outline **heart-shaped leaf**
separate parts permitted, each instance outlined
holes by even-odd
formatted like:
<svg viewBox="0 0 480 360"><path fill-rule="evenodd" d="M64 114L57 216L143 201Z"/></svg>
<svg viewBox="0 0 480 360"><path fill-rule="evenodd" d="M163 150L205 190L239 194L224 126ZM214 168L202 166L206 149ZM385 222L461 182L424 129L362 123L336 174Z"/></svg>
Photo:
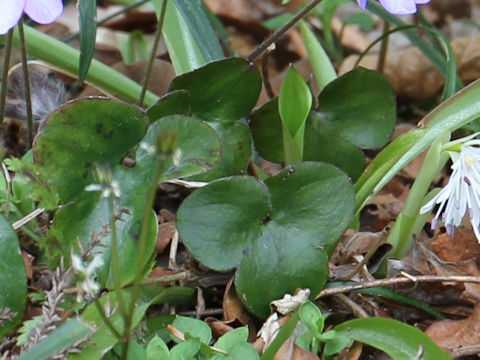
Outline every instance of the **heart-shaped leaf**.
<svg viewBox="0 0 480 360"><path fill-rule="evenodd" d="M78 195L86 185L93 182L94 163L117 164L135 144L144 136L148 122L148 118L138 107L102 98L85 98L66 104L50 115L42 125L35 139L33 150L34 160L49 176L50 184L57 188L62 202L68 202Z"/></svg>
<svg viewBox="0 0 480 360"><path fill-rule="evenodd" d="M22 321L26 306L27 292L27 279L24 262L20 253L18 238L15 232L5 218L0 216L0 253L2 257L0 264L0 312L4 318L1 320L0 333L0 340L5 335L15 329L16 325Z"/></svg>
<svg viewBox="0 0 480 360"><path fill-rule="evenodd" d="M210 181L221 177L245 173L251 154L251 138L247 127L238 120L249 113L257 101L261 87L261 78L257 69L243 59L239 58L229 58L210 63L189 73L179 76L173 80L168 94L147 111L152 122L162 116L173 114L187 114L196 116L205 121L215 129L219 135L222 145L222 155L215 167L204 174L190 178L189 180L202 181Z"/></svg>
<svg viewBox="0 0 480 360"><path fill-rule="evenodd" d="M354 179L358 178L365 165L364 158L360 149L378 148L386 144L392 134L396 115L395 97L390 83L380 74L374 71L358 68L329 83L320 94L318 100L319 106L317 110L310 113L305 125L305 133L303 159L309 161L321 161L333 164L344 170ZM284 162L281 122L276 98L256 111L252 119L251 124L255 147L262 157L275 162Z"/></svg>
<svg viewBox="0 0 480 360"><path fill-rule="evenodd" d="M287 168L262 184L253 177L239 176L218 180L196 191L184 201L177 214L177 225L184 243L192 255L207 267L220 271L224 271L239 266L236 278L237 291L249 310L261 318L269 314L269 301L293 292L299 287L309 287L314 294L322 288L327 277L327 261L338 239L352 218L354 203L353 188L346 174L329 164L315 163L303 163Z"/></svg>
<svg viewBox="0 0 480 360"><path fill-rule="evenodd" d="M146 190L152 182L157 159L148 149L154 145L158 137L173 131L178 135L178 145L174 159L168 158L163 165L161 181L164 181L201 172L213 166L220 153L220 143L217 135L211 127L196 119L178 114L162 118L151 125L141 143L145 145L135 152L136 164L131 168L124 168L120 165L112 166L113 180L117 182L121 195L116 205L116 211L121 211L121 219L116 221L116 227L120 268L120 277L123 285L132 281L137 267L146 268L154 247L157 230L153 212L147 237L147 246L144 258L147 263L141 264L137 263L141 225L145 215L146 197ZM92 233L101 234L104 224L109 224L110 214L108 199L102 197L101 194L81 191L74 202L56 212L51 233L60 244L66 257L77 240L85 247L91 241ZM97 271L100 283L108 288L113 288L113 271L111 263L110 235L102 240L102 246L98 248L98 252L103 254L104 266Z"/></svg>

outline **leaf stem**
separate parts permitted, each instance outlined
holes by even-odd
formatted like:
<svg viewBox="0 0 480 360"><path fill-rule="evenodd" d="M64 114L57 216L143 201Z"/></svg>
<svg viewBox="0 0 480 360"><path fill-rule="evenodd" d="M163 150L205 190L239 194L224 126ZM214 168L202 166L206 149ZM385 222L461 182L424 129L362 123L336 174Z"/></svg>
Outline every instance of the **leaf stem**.
<svg viewBox="0 0 480 360"><path fill-rule="evenodd" d="M110 225L111 240L112 254L112 263L114 282L114 287L118 302L121 315L125 318L127 314L126 310L127 311L121 289L121 279L119 266L118 247L116 228L115 224L116 220L115 207L115 196L112 192L108 198L109 204L109 209L110 217L109 221Z"/></svg>
<svg viewBox="0 0 480 360"><path fill-rule="evenodd" d="M32 106L31 99L30 84L28 68L27 55L26 49L24 32L23 25L23 19L18 22L19 39L20 41L21 54L22 64L24 83L25 99L26 111L26 116L28 136L28 145L31 149L33 142L33 123Z"/></svg>
<svg viewBox="0 0 480 360"><path fill-rule="evenodd" d="M144 213L144 217L141 226L140 238L138 244L138 252L136 272L135 277L133 282L131 300L125 321L124 338L128 340L136 301L139 295L141 285L144 272L143 264L145 260L145 254L147 246L147 241L148 231L150 226L151 214L155 198L158 182L162 173L167 154L160 149L157 144L154 157L155 155L157 157L150 185L147 191ZM129 342L124 342L122 348L121 360L126 360L128 352Z"/></svg>
<svg viewBox="0 0 480 360"><path fill-rule="evenodd" d="M312 0L307 6L299 11L284 25L273 33L268 37L250 54L246 58L247 62L251 62L254 60L266 50L269 46L280 38L287 31L296 23L303 18L316 6L322 1L320 0Z"/></svg>
<svg viewBox="0 0 480 360"><path fill-rule="evenodd" d="M119 340L122 341L122 337L120 333L116 330L109 318L106 315L103 308L98 299L99 298L95 298L93 302L94 302L96 308L100 316L100 317L104 323L109 329L114 336Z"/></svg>
<svg viewBox="0 0 480 360"><path fill-rule="evenodd" d="M143 85L139 99L138 104L142 107L148 86L152 71L153 65L155 59L158 46L161 38L163 25L166 11L167 3L168 0L163 0L162 5L157 27L154 42L152 47L151 54L147 68Z"/></svg>
<svg viewBox="0 0 480 360"><path fill-rule="evenodd" d="M4 119L5 108L8 86L8 73L10 65L11 50L12 48L13 32L14 31L10 30L7 35L7 41L5 46L4 65L3 64L2 80L0 98L0 127L3 123Z"/></svg>

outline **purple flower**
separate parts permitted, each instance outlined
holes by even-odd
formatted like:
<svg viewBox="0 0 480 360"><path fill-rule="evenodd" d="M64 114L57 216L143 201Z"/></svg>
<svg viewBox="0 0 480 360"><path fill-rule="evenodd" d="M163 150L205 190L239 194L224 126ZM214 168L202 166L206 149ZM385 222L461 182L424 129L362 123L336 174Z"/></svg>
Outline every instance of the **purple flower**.
<svg viewBox="0 0 480 360"><path fill-rule="evenodd" d="M5 34L18 23L24 11L34 21L41 24L48 24L54 22L59 17L63 10L63 5L62 0L1 0L2 4L0 14L0 35Z"/></svg>
<svg viewBox="0 0 480 360"><path fill-rule="evenodd" d="M379 0L383 7L389 12L396 15L401 15L412 14L416 12L418 4L425 4L430 2L432 0ZM367 0L357 0L357 1L361 8L365 10L367 2Z"/></svg>

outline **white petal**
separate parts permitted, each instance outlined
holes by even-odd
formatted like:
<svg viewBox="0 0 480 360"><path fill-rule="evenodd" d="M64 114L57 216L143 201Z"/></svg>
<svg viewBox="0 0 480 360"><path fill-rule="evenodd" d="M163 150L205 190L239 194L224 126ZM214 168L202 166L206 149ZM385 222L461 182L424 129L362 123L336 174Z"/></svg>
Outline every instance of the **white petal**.
<svg viewBox="0 0 480 360"><path fill-rule="evenodd" d="M6 34L7 32L17 24L22 15L25 4L25 0L2 0L2 4L0 14L0 35Z"/></svg>
<svg viewBox="0 0 480 360"><path fill-rule="evenodd" d="M28 16L33 20L38 23L43 24L48 24L53 22L60 16L63 11L63 4L62 0L26 0L25 7L25 11Z"/></svg>

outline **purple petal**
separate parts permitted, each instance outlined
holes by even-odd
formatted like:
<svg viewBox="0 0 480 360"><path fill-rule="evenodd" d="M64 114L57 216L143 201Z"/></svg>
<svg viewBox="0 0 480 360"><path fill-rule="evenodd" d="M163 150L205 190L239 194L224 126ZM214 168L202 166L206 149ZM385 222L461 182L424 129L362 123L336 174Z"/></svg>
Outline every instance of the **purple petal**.
<svg viewBox="0 0 480 360"><path fill-rule="evenodd" d="M63 5L62 0L26 0L25 9L26 14L34 21L40 24L48 24L53 22L60 16L63 11Z"/></svg>
<svg viewBox="0 0 480 360"><path fill-rule="evenodd" d="M432 0L415 0L415 3L418 4L426 4L430 2Z"/></svg>
<svg viewBox="0 0 480 360"><path fill-rule="evenodd" d="M380 0L380 2L385 9L389 12L396 15L401 15L412 14L416 12L417 10L416 5L416 1L414 0Z"/></svg>
<svg viewBox="0 0 480 360"><path fill-rule="evenodd" d="M367 0L357 0L358 3L360 7L364 10L366 9Z"/></svg>
<svg viewBox="0 0 480 360"><path fill-rule="evenodd" d="M2 4L0 14L0 33L1 35L5 34L12 28L16 25L20 18L23 12L23 9L25 4L25 0L2 0Z"/></svg>

